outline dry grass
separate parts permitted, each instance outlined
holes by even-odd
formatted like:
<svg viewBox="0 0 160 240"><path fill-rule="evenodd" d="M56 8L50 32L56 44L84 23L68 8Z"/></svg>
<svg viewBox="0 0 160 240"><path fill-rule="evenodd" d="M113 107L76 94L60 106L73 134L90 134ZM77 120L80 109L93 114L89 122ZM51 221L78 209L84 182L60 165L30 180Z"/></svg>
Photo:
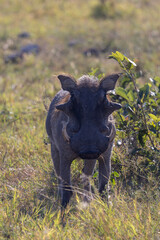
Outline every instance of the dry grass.
<svg viewBox="0 0 160 240"><path fill-rule="evenodd" d="M109 206L96 195L96 199L84 210L79 207L81 199L79 195L72 198L71 203L66 212L64 222L62 222L59 203L57 197L57 184L50 155L50 146L43 143L46 138L45 125L46 110L43 101L47 107L51 99L58 90L60 86L54 75L60 72L67 72L78 77L83 74L90 72L92 68L98 67L100 73L108 73L120 71L118 64L106 58L113 50L119 50L132 57L137 57L143 64L145 71L148 71L148 75L159 75L159 48L160 30L159 14L160 10L159 1L155 0L151 3L147 1L116 1L115 8L115 14L112 18L96 19L92 18L92 12L98 1L71 0L67 1L62 0L58 1L42 0L28 1L13 0L5 1L1 0L0 27L0 124L0 239L113 239L159 239L159 227L160 209L158 195L155 189L154 199L149 187L147 191L140 190L132 197L122 188L120 192L117 185L113 187L111 197L113 204ZM36 43L40 45L41 51L39 55L25 55L23 61L17 64L4 64L3 56L16 52L26 43ZM97 57L85 57L82 52L91 47L101 50L106 48L106 53L102 53ZM80 189L78 169L83 165L75 162L72 168L73 180ZM32 36L28 39L19 39L16 34L26 30ZM113 161L119 150L115 147ZM124 152L120 152L122 159ZM73 46L67 46L73 42Z"/></svg>

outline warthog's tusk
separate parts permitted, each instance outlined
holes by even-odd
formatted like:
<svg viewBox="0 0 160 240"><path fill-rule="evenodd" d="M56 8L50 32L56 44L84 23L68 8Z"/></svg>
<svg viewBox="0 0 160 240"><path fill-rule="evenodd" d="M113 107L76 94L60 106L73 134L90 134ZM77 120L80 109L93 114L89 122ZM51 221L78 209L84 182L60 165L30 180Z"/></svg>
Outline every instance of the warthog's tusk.
<svg viewBox="0 0 160 240"><path fill-rule="evenodd" d="M109 137L109 141L112 142L114 139L116 134L116 130L115 126L111 123L110 122L108 126L110 130L111 131L109 136L107 137Z"/></svg>
<svg viewBox="0 0 160 240"><path fill-rule="evenodd" d="M67 122L63 121L62 122L62 133L64 138L68 143L70 139L69 135L68 135L66 130Z"/></svg>

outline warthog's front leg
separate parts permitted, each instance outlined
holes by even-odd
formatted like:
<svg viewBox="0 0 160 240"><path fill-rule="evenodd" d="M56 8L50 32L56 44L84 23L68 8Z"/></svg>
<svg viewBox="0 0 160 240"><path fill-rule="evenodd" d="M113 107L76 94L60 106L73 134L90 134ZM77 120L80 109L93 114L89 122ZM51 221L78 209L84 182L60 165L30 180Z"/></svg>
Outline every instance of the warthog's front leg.
<svg viewBox="0 0 160 240"><path fill-rule="evenodd" d="M61 193L60 186L61 181L60 178L60 160L59 153L54 143L52 141L51 144L51 154L54 166L55 172L58 178L58 196L62 195L61 194L60 191Z"/></svg>
<svg viewBox="0 0 160 240"><path fill-rule="evenodd" d="M83 172L81 177L84 187L85 193L84 197L84 201L90 202L88 201L90 201L92 197L91 193L91 189L90 178L89 180L90 176L94 173L93 172L95 166L96 160L84 160L84 167L82 171Z"/></svg>
<svg viewBox="0 0 160 240"><path fill-rule="evenodd" d="M59 177L60 175L60 162L59 153L56 147L55 148L55 144L51 142L51 154L55 170L57 176Z"/></svg>
<svg viewBox="0 0 160 240"><path fill-rule="evenodd" d="M108 182L110 177L111 169L111 158L110 160L111 156L113 142L112 144L111 142L107 150L99 159L99 193L102 193L105 189L106 184L107 186L107 191L108 189Z"/></svg>

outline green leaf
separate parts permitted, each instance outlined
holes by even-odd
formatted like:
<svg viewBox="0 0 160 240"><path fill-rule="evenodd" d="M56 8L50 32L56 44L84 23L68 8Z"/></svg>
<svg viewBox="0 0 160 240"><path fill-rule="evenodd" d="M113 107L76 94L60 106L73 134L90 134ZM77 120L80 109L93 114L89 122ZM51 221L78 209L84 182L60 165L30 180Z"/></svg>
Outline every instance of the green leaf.
<svg viewBox="0 0 160 240"><path fill-rule="evenodd" d="M97 178L98 176L98 172L97 171L93 174L93 178Z"/></svg>
<svg viewBox="0 0 160 240"><path fill-rule="evenodd" d="M128 97L131 102L135 101L135 97L133 91L134 90L130 90L127 94Z"/></svg>
<svg viewBox="0 0 160 240"><path fill-rule="evenodd" d="M91 72L88 73L89 76L95 76L99 69L97 68L91 68Z"/></svg>
<svg viewBox="0 0 160 240"><path fill-rule="evenodd" d="M124 75L120 80L120 85L122 88L126 88L126 87L131 81L131 79L126 75Z"/></svg>
<svg viewBox="0 0 160 240"><path fill-rule="evenodd" d="M140 99L144 101L149 95L150 84L145 84L144 87L140 88L139 95Z"/></svg>
<svg viewBox="0 0 160 240"><path fill-rule="evenodd" d="M120 96L128 101L129 100L127 94L126 90L120 87L117 87L115 90L116 94Z"/></svg>
<svg viewBox="0 0 160 240"><path fill-rule="evenodd" d="M118 118L120 122L124 123L125 122L125 118L122 114L118 113Z"/></svg>
<svg viewBox="0 0 160 240"><path fill-rule="evenodd" d="M121 68L123 68L125 71L126 69L130 70L134 67L137 66L135 62L134 62L130 59L128 58L120 52L118 51L114 52L116 53L111 52L113 53L108 57L111 58L112 58L116 60L120 64Z"/></svg>
<svg viewBox="0 0 160 240"><path fill-rule="evenodd" d="M157 122L160 120L160 118L157 117L153 114L148 114L152 120L153 119L156 123Z"/></svg>
<svg viewBox="0 0 160 240"><path fill-rule="evenodd" d="M118 59L122 61L126 58L121 52L117 51L116 50L117 57L120 58Z"/></svg>
<svg viewBox="0 0 160 240"><path fill-rule="evenodd" d="M115 171L113 173L115 177L119 177L119 173Z"/></svg>
<svg viewBox="0 0 160 240"><path fill-rule="evenodd" d="M142 147L146 146L145 145L146 139L144 138L148 133L147 129L141 129L143 130L139 130L138 135L138 139Z"/></svg>
<svg viewBox="0 0 160 240"><path fill-rule="evenodd" d="M104 76L105 78L105 74L104 73L100 73L98 76L98 78L99 80L103 78Z"/></svg>
<svg viewBox="0 0 160 240"><path fill-rule="evenodd" d="M115 184L115 179L113 179L115 178L111 179L112 185L115 186L116 182Z"/></svg>
<svg viewBox="0 0 160 240"><path fill-rule="evenodd" d="M123 61L125 58L125 56L121 53L118 51L114 52L116 53L112 52L112 54L108 57L111 58L112 58L118 61L119 62Z"/></svg>
<svg viewBox="0 0 160 240"><path fill-rule="evenodd" d="M156 82L160 83L160 77L156 76L154 79Z"/></svg>

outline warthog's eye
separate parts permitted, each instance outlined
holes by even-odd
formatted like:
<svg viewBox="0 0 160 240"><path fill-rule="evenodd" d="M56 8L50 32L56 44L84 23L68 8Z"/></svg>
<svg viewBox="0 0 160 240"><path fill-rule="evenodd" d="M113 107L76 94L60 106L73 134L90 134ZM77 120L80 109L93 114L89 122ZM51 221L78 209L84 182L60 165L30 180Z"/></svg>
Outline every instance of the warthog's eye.
<svg viewBox="0 0 160 240"><path fill-rule="evenodd" d="M75 101L79 101L80 95L79 91L77 90L75 90L69 94L71 94L71 100Z"/></svg>
<svg viewBox="0 0 160 240"><path fill-rule="evenodd" d="M98 98L98 105L100 105L105 102L106 98L106 93L104 91L100 91Z"/></svg>

